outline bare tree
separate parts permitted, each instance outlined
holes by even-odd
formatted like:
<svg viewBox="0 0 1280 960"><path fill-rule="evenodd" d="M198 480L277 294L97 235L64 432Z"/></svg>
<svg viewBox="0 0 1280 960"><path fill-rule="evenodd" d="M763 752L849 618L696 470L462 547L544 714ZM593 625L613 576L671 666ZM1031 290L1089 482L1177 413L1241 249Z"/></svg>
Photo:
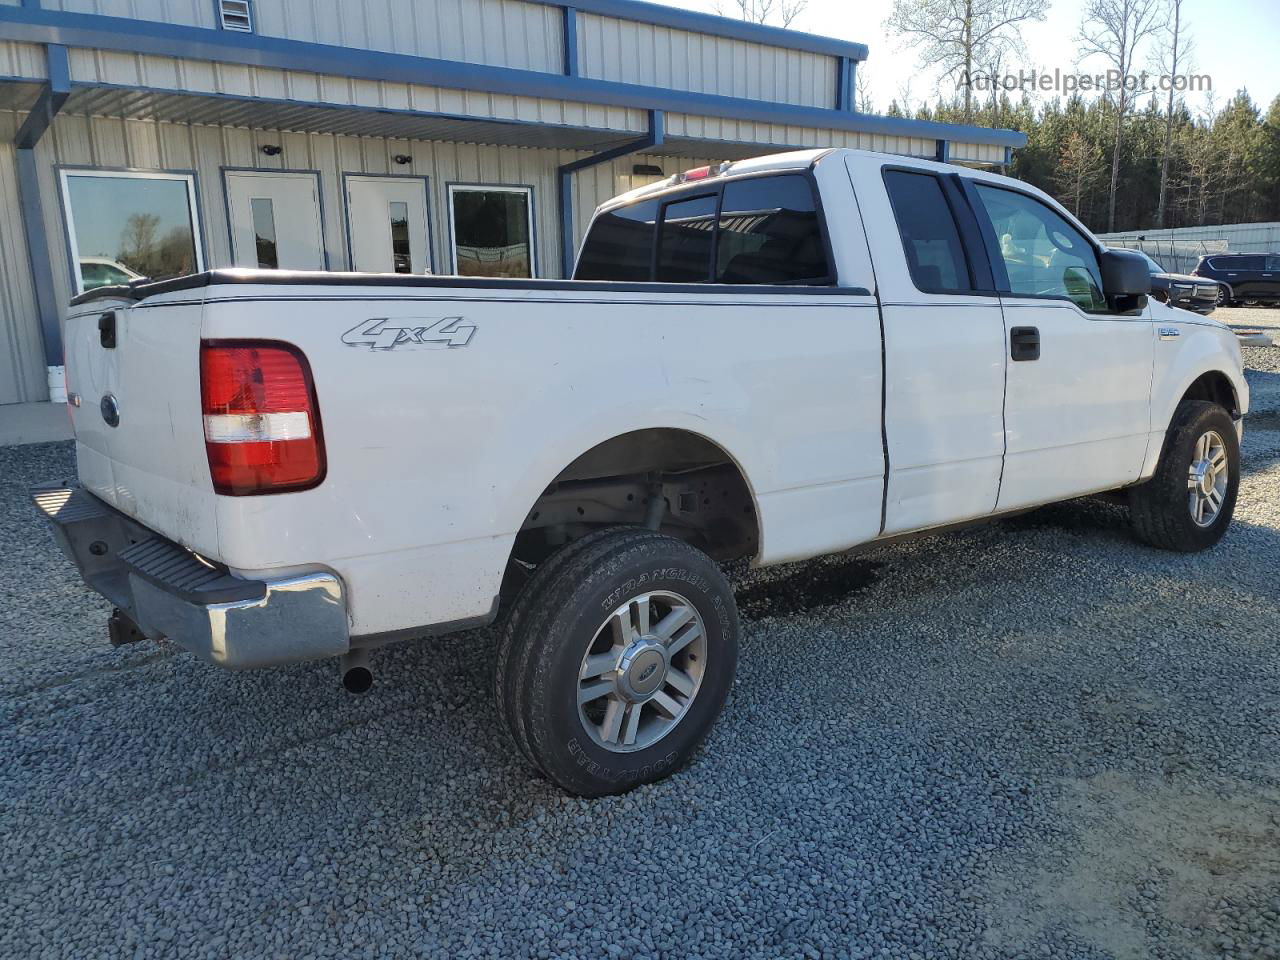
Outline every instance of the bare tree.
<svg viewBox="0 0 1280 960"><path fill-rule="evenodd" d="M1053 176L1063 202L1071 208L1073 214L1079 219L1082 201L1089 193L1095 181L1105 168L1104 159L1100 148L1077 131L1072 131L1064 143L1060 153L1058 166Z"/></svg>
<svg viewBox="0 0 1280 960"><path fill-rule="evenodd" d="M754 23L767 24L777 21L777 25L787 29L804 12L808 5L808 0L732 0L728 4L716 3L716 12L722 16L731 16Z"/></svg>
<svg viewBox="0 0 1280 960"><path fill-rule="evenodd" d="M1159 196L1155 223L1157 227L1164 227L1168 196L1169 169L1172 151L1177 97L1174 81L1179 77L1179 70L1188 67L1193 42L1185 35L1188 28L1182 17L1183 0L1168 0L1167 9L1168 21L1159 39L1158 69L1170 79L1165 121L1165 132L1161 166Z"/></svg>
<svg viewBox="0 0 1280 960"><path fill-rule="evenodd" d="M1139 47L1159 28L1160 0L1088 0L1078 38L1082 60L1096 55L1104 58L1119 77L1118 90L1106 92L1109 98L1114 91L1115 121L1110 188L1109 192L1107 230L1112 232L1115 227L1115 211L1122 149L1124 120L1132 105L1134 91L1129 88Z"/></svg>
<svg viewBox="0 0 1280 960"><path fill-rule="evenodd" d="M866 74L866 63L859 63L854 77L856 89L855 94L856 111L862 113L876 113L874 92L870 79Z"/></svg>
<svg viewBox="0 0 1280 960"><path fill-rule="evenodd" d="M1030 20L1044 20L1049 0L894 0L893 11L884 26L902 38L908 47L919 49L921 66L941 68L944 77L954 78L963 90L964 120L972 120L972 81L981 69L1000 61L1005 53L1023 51L1023 45L1016 26Z"/></svg>

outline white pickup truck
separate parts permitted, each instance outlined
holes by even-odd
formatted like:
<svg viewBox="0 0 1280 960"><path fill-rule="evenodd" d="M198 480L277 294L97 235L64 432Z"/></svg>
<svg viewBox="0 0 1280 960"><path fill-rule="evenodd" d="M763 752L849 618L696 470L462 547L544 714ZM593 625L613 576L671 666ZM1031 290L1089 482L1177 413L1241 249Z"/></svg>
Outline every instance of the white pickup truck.
<svg viewBox="0 0 1280 960"><path fill-rule="evenodd" d="M1085 494L1124 490L1137 536L1159 548L1188 551L1211 547L1229 526L1239 483L1239 441L1248 395L1235 336L1216 321L1148 301L1148 267L1137 254L1105 249L1049 196L1012 179L953 166L851 150L816 150L701 168L621 196L597 209L570 282L226 270L96 291L76 299L65 329L79 476L32 492L86 581L115 604L113 640L164 636L213 663L240 668L340 656L348 688L368 688L370 647L503 620L493 676L499 712L526 759L564 789L588 796L616 792L668 775L690 757L719 714L734 676L740 626L731 589L718 563L738 557L773 565L978 521Z"/></svg>

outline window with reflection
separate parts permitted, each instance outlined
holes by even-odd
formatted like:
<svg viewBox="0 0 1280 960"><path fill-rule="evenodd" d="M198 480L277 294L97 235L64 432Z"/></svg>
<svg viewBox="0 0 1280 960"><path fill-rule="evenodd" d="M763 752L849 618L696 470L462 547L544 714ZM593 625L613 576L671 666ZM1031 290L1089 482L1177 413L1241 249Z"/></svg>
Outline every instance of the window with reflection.
<svg viewBox="0 0 1280 960"><path fill-rule="evenodd" d="M531 192L529 188L513 187L476 187L452 185L449 192L452 222L452 237L455 271L462 276L501 278L529 278L533 276L532 223Z"/></svg>
<svg viewBox="0 0 1280 960"><path fill-rule="evenodd" d="M408 220L409 216L408 203L401 201L390 201L389 206L389 214L391 237L393 268L394 273L407 274L412 272L411 250Z"/></svg>
<svg viewBox="0 0 1280 960"><path fill-rule="evenodd" d="M656 280L661 282L692 283L708 282L710 278L712 244L715 231L718 196L712 195L683 199L669 203L664 208L658 251Z"/></svg>
<svg viewBox="0 0 1280 960"><path fill-rule="evenodd" d="M575 279L626 282L645 282L651 279L652 259L658 209L658 200L646 200L625 206L617 207L596 217L582 246L574 276Z"/></svg>
<svg viewBox="0 0 1280 960"><path fill-rule="evenodd" d="M74 265L72 273L78 292L142 277L160 279L197 272L203 269L195 209L193 177L177 174L66 170L61 171L63 201Z"/></svg>
<svg viewBox="0 0 1280 960"><path fill-rule="evenodd" d="M1027 296L1070 299L1085 311L1095 312L1107 310L1096 251L1083 235L1052 209L1034 198L1020 192L978 183L976 189L991 223L1008 276L1011 293Z"/></svg>
<svg viewBox="0 0 1280 960"><path fill-rule="evenodd" d="M273 205L271 198L256 197L250 199L251 216L254 229L258 267L265 269L278 269L279 265Z"/></svg>

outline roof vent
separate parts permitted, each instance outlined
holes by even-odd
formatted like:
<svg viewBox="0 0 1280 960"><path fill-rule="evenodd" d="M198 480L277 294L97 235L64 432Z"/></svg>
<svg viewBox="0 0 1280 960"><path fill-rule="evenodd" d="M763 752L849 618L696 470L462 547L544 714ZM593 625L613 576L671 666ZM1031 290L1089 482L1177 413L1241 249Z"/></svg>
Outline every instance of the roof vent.
<svg viewBox="0 0 1280 960"><path fill-rule="evenodd" d="M253 32L253 26L250 5L250 0L220 0L219 7L220 20L222 29L239 32Z"/></svg>

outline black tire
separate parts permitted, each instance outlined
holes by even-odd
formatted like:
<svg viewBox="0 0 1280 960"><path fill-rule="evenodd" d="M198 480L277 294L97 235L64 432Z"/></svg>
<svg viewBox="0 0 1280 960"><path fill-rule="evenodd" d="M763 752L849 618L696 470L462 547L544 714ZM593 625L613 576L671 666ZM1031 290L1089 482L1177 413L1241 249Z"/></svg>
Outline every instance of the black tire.
<svg viewBox="0 0 1280 960"><path fill-rule="evenodd" d="M492 678L494 697L504 728L512 741L532 766L538 766L521 726L516 719L516 703L523 698L524 689L518 681L518 672L515 667L517 644L513 638L527 629L527 621L536 608L534 600L545 592L547 584L552 581L567 562L579 553L601 540L628 528L608 528L591 533L562 547L539 564L529 581L522 588L505 619L499 635Z"/></svg>
<svg viewBox="0 0 1280 960"><path fill-rule="evenodd" d="M499 709L514 740L532 765L567 792L592 797L619 793L672 774L688 761L721 712L736 670L739 623L732 591L722 571L709 557L682 541L646 529L628 528L600 532L569 545L542 565L519 598L500 637L493 682ZM610 614L637 596L655 592L678 595L698 614L705 642L701 680L678 719L655 742L623 752L604 746L590 730L578 703L579 669Z"/></svg>
<svg viewBox="0 0 1280 960"><path fill-rule="evenodd" d="M1138 537L1154 547L1179 552L1195 552L1211 548L1222 538L1231 522L1239 486L1239 445L1234 423L1228 412L1219 405L1204 401L1186 400L1179 407L1168 430L1157 469L1150 480L1130 490L1129 496L1132 524ZM1188 481L1197 443L1210 430L1221 438L1227 459L1226 490L1216 516L1206 525L1197 524L1190 507Z"/></svg>

